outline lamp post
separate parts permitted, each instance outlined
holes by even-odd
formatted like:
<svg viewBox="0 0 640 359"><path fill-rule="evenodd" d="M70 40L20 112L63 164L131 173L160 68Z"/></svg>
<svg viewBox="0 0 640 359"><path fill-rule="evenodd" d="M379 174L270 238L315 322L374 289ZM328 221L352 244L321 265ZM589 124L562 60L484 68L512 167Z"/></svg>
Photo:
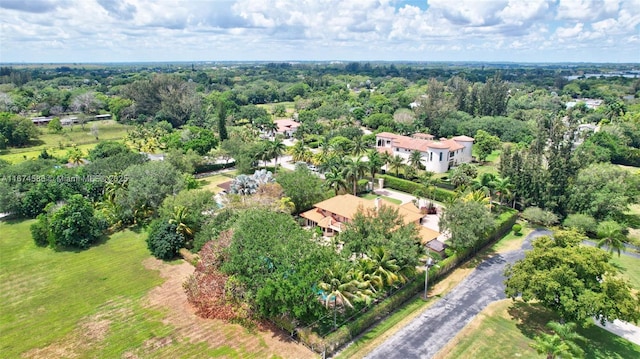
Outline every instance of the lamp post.
<svg viewBox="0 0 640 359"><path fill-rule="evenodd" d="M433 264L433 259L430 257L429 256L425 262L425 282L424 295L424 299L427 300L428 298L427 292L428 288L428 279L429 269Z"/></svg>

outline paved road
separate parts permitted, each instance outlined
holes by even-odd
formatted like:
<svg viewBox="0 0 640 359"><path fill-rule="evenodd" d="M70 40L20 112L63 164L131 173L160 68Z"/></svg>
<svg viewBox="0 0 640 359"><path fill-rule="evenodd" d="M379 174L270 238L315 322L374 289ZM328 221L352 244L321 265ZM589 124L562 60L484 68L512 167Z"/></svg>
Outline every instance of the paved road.
<svg viewBox="0 0 640 359"><path fill-rule="evenodd" d="M454 289L402 329L369 354L366 358L397 358L401 359L416 358L431 358L455 336L471 320L490 303L505 298L504 291L504 278L503 274L506 263L512 263L524 257L524 250L531 248L530 242L533 238L543 235L550 235L551 231L543 230L537 230L528 235L521 249L503 254L498 254L484 261L464 280Z"/></svg>

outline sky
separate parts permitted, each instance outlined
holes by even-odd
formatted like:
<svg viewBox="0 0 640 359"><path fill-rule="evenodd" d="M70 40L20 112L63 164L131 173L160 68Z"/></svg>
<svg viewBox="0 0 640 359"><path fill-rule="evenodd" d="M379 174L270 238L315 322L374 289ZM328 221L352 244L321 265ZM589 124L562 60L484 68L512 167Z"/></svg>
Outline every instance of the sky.
<svg viewBox="0 0 640 359"><path fill-rule="evenodd" d="M21 63L151 62L166 61L475 61L500 62L623 62L640 63L640 0L195 0L0 0L0 62Z"/></svg>

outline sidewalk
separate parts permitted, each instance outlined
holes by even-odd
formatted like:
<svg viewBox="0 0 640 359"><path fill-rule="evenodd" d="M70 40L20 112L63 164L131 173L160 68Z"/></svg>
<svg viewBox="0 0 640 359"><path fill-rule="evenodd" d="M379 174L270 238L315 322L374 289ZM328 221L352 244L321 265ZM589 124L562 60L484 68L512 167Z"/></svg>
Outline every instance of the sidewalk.
<svg viewBox="0 0 640 359"><path fill-rule="evenodd" d="M630 323L624 322L619 320L615 320L611 322L606 323L606 326L602 326L598 320L594 319L594 322L600 327L610 332L626 339L640 346L640 327L634 325Z"/></svg>

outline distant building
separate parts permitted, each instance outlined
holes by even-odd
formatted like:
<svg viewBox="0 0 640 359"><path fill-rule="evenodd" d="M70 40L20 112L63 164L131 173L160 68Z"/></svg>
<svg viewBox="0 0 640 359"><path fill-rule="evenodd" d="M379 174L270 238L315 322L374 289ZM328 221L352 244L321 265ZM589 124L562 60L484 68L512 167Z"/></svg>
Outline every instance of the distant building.
<svg viewBox="0 0 640 359"><path fill-rule="evenodd" d="M584 103L587 108L595 110L603 104L603 100L599 99L594 99L585 98L581 99L575 99L574 101L570 101L565 104L567 109L574 107L578 104L580 103Z"/></svg>
<svg viewBox="0 0 640 359"><path fill-rule="evenodd" d="M443 173L449 170L449 169L462 163L468 163L472 161L472 150L474 139L467 136L457 136L450 139L443 139L435 140L433 135L420 133L416 133L412 137L383 132L376 135L376 147L379 152L386 152L394 156L398 155L404 159L407 164L410 154L414 151L420 151L422 159L421 161L427 170L436 173Z"/></svg>
<svg viewBox="0 0 640 359"><path fill-rule="evenodd" d="M290 119L281 119L273 121L277 127L276 133L284 135L287 138L291 138L299 127L300 127L300 123Z"/></svg>

